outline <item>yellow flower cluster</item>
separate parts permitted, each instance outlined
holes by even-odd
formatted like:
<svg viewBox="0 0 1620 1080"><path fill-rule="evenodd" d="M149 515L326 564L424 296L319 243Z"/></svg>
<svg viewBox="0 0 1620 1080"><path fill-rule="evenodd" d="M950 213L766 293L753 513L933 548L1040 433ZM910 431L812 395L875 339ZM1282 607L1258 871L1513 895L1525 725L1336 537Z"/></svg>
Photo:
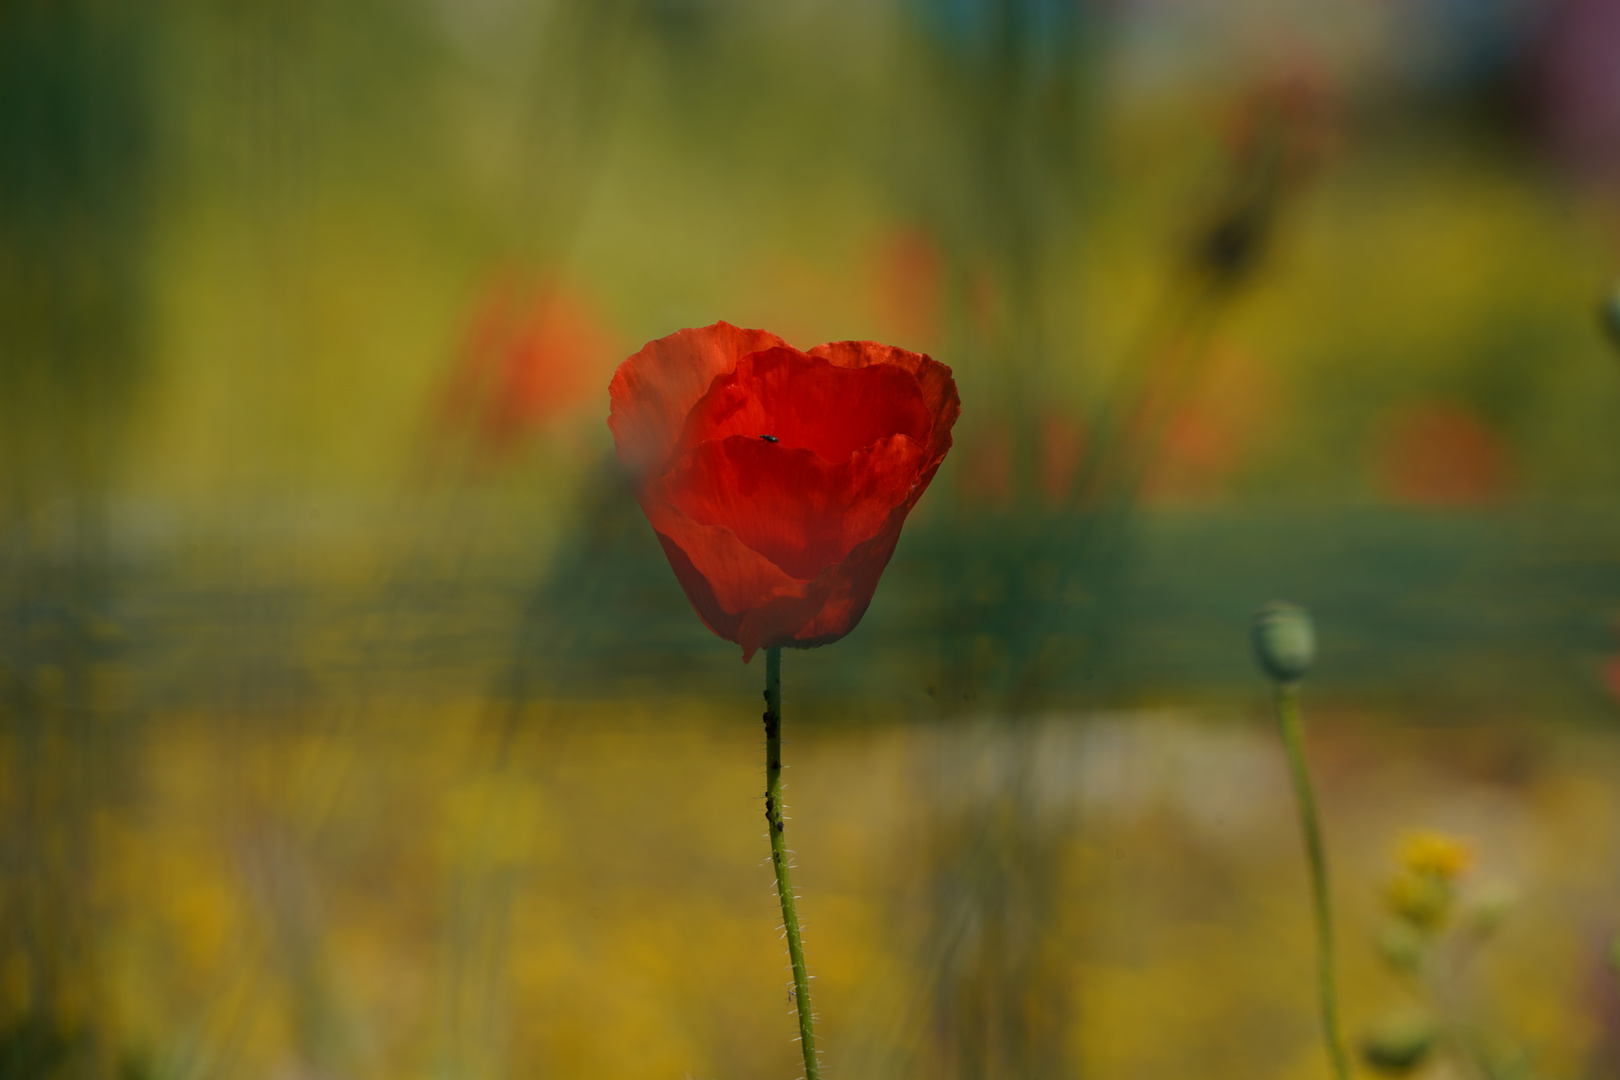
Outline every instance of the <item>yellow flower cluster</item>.
<svg viewBox="0 0 1620 1080"><path fill-rule="evenodd" d="M1472 866L1474 855L1471 845L1462 839L1439 832L1424 830L1405 834L1399 842L1397 860L1404 871L1417 874L1429 874L1453 881Z"/></svg>
<svg viewBox="0 0 1620 1080"><path fill-rule="evenodd" d="M1456 879L1469 869L1473 860L1473 851L1465 841L1442 833L1423 831L1408 834L1401 839L1397 851L1398 873L1388 886L1386 900L1392 912L1423 931L1432 930L1444 923L1452 911Z"/></svg>

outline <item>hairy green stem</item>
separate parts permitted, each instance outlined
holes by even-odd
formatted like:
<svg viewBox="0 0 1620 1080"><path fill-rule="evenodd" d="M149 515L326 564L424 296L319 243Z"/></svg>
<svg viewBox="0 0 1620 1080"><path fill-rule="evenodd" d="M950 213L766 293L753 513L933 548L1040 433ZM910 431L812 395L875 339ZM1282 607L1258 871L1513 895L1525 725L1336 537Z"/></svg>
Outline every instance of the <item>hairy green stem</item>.
<svg viewBox="0 0 1620 1080"><path fill-rule="evenodd" d="M1278 684L1277 695L1278 723L1290 767L1307 854L1312 888L1318 956L1318 981L1323 1036L1330 1065L1336 1080L1348 1080L1350 1073L1338 1022L1333 932L1326 858L1312 786L1304 752L1302 723L1296 683Z"/></svg>
<svg viewBox="0 0 1620 1080"><path fill-rule="evenodd" d="M766 790L765 813L769 830L773 862L794 980L794 995L797 1007L801 1045L805 1069L805 1080L819 1080L819 1071L813 1034L809 984L790 876L783 821L781 791L781 709L780 648L767 648L766 653L766 711L764 715L766 738Z"/></svg>

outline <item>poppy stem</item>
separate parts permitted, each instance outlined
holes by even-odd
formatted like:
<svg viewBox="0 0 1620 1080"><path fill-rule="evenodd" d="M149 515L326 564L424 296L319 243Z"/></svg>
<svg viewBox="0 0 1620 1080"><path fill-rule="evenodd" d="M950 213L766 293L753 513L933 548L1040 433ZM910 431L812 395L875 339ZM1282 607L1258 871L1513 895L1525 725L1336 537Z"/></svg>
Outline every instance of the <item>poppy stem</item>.
<svg viewBox="0 0 1620 1080"><path fill-rule="evenodd" d="M766 650L766 709L764 716L766 739L766 812L773 862L794 980L794 996L797 1007L801 1047L805 1066L805 1080L820 1080L813 1034L809 986L786 849L781 796L781 649L773 647Z"/></svg>
<svg viewBox="0 0 1620 1080"><path fill-rule="evenodd" d="M1312 889L1318 957L1319 1004L1324 1043L1332 1072L1336 1080L1348 1080L1350 1073L1338 1021L1333 931L1326 858L1311 781L1305 756L1297 683L1285 680L1277 685L1277 718L1290 768L1307 855Z"/></svg>

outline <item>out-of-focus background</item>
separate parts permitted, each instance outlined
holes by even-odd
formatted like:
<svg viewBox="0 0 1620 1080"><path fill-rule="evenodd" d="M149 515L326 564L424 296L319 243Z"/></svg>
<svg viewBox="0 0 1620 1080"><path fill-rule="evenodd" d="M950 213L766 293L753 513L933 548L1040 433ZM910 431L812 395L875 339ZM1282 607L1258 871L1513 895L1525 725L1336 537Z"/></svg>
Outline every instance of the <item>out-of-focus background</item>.
<svg viewBox="0 0 1620 1080"><path fill-rule="evenodd" d="M954 449L914 515L863 625L838 645L785 657L789 824L829 1077L965 1079L1320 1076L1306 882L1286 775L1246 636L1253 608L1281 596L1314 609L1322 650L1303 697L1335 878L1347 1029L1364 1069L1498 1080L1620 1073L1620 987L1608 959L1620 912L1620 350L1602 309L1620 265L1620 7L1607 0L200 0L8 0L0 26L0 1078L789 1078L799 1066L761 812L760 670L699 624L611 460L604 387L615 365L649 338L719 319L774 330L798 346L867 337L927 352L954 368L964 406Z"/></svg>

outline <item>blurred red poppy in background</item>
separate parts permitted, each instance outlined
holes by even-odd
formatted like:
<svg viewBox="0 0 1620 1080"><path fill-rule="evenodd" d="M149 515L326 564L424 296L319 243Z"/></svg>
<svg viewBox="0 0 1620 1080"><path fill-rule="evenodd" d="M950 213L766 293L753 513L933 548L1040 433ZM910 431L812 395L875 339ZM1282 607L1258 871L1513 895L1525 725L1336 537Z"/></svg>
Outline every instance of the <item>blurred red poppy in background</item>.
<svg viewBox="0 0 1620 1080"><path fill-rule="evenodd" d="M886 236L877 254L874 292L878 300L879 312L885 323L906 341L925 344L939 340L943 314L943 257L934 236L923 227L898 229Z"/></svg>
<svg viewBox="0 0 1620 1080"><path fill-rule="evenodd" d="M637 496L691 604L716 635L742 646L745 663L759 647L811 647L836 641L854 628L866 610L908 515L949 450L960 403L950 369L923 355L871 342L838 342L800 353L773 334L719 323L654 340L620 366L610 385L610 423L619 459L637 480Z"/></svg>
<svg viewBox="0 0 1620 1080"><path fill-rule="evenodd" d="M523 438L585 402L617 352L614 342L587 297L554 281L527 287L510 276L498 280L486 293L470 321L461 354L441 397L446 424L470 433L482 449L495 457L514 451Z"/></svg>
<svg viewBox="0 0 1620 1080"><path fill-rule="evenodd" d="M1014 488L1015 450L1012 434L1005 424L992 421L966 434L955 475L959 492L967 503L1005 509L1011 502Z"/></svg>
<svg viewBox="0 0 1620 1080"><path fill-rule="evenodd" d="M957 474L958 489L966 502L1004 509L1013 503L1016 470L1014 438L1007 424L992 422L981 427L963 450L967 458L959 463ZM1036 466L1039 495L1048 507L1055 509L1064 506L1080 467L1087 444L1087 433L1079 423L1063 414L1052 412L1040 416Z"/></svg>
<svg viewBox="0 0 1620 1080"><path fill-rule="evenodd" d="M1402 407L1385 420L1374 447L1377 484L1381 493L1397 502L1416 505L1464 506L1488 503L1508 493L1512 471L1511 451L1505 440L1470 409L1450 401L1428 401Z"/></svg>

